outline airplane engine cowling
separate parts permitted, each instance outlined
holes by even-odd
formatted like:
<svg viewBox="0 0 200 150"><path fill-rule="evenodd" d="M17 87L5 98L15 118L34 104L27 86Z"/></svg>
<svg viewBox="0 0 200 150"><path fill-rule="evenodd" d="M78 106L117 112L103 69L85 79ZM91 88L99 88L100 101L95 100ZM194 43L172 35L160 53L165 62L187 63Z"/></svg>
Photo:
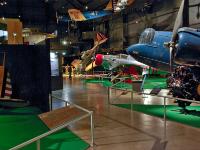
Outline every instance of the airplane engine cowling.
<svg viewBox="0 0 200 150"><path fill-rule="evenodd" d="M95 63L98 67L99 66L103 63L103 55L101 54L97 54L95 59Z"/></svg>
<svg viewBox="0 0 200 150"><path fill-rule="evenodd" d="M177 50L176 50L174 59L176 63L183 65L193 65L200 64L200 45L199 47L200 41L200 32L194 31L188 31L183 29L183 31L181 31L178 33L179 35Z"/></svg>

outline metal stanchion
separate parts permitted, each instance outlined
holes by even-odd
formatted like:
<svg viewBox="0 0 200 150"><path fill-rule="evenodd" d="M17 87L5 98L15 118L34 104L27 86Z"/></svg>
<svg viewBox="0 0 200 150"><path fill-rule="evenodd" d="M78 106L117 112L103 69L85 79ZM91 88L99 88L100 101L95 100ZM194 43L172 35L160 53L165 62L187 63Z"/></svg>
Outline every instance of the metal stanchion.
<svg viewBox="0 0 200 150"><path fill-rule="evenodd" d="M133 99L133 91L134 87L132 83L131 97L131 112L133 109L133 102L134 104Z"/></svg>
<svg viewBox="0 0 200 150"><path fill-rule="evenodd" d="M49 94L49 108L51 112L53 108L52 107L52 94Z"/></svg>
<svg viewBox="0 0 200 150"><path fill-rule="evenodd" d="M38 140L36 141L37 145L37 150L40 150L40 140Z"/></svg>
<svg viewBox="0 0 200 150"><path fill-rule="evenodd" d="M166 141L166 98L164 96L164 117L163 115L164 119L164 141Z"/></svg>
<svg viewBox="0 0 200 150"><path fill-rule="evenodd" d="M108 104L110 104L110 87L108 87Z"/></svg>
<svg viewBox="0 0 200 150"><path fill-rule="evenodd" d="M93 116L93 112L92 111L90 115L92 116L90 116L91 126L91 142L90 146L93 147L94 145L94 123L93 118L94 120Z"/></svg>

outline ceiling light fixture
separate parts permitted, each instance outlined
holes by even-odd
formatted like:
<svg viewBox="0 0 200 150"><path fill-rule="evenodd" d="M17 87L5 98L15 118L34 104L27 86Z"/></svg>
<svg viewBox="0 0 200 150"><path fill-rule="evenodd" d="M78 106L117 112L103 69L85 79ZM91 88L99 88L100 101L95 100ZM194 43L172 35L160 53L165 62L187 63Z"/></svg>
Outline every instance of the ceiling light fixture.
<svg viewBox="0 0 200 150"><path fill-rule="evenodd" d="M7 0L0 0L0 5L2 6L7 5Z"/></svg>
<svg viewBox="0 0 200 150"><path fill-rule="evenodd" d="M128 0L118 0L118 2L114 10L115 12L119 12L124 9L125 9L125 8L128 4Z"/></svg>

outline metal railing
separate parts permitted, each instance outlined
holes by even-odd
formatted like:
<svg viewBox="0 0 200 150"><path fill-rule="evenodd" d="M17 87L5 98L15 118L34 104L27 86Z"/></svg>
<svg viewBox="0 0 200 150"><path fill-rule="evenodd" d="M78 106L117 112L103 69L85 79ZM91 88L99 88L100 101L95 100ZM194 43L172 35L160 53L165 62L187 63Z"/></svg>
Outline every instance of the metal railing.
<svg viewBox="0 0 200 150"><path fill-rule="evenodd" d="M167 138L166 131L167 126L166 125L167 122L166 117L167 109L166 105L167 107L166 101L169 100L175 100L175 99L179 101L181 101L193 103L200 104L200 101L198 101L187 99L180 98L169 96L158 95L142 92L137 92L133 90L133 87L130 91L130 89L126 89L116 88L112 86L110 87L108 87L108 104L112 104L111 99L111 89L122 91L132 92L131 93L131 112L133 109L132 110L133 106L132 107L133 103L134 105L133 94L143 95L147 95L155 97L163 98L163 105L164 111L163 109L164 115L163 113L164 129L164 134L163 139L165 142Z"/></svg>
<svg viewBox="0 0 200 150"><path fill-rule="evenodd" d="M9 149L12 150L17 150L26 146L32 143L36 142L36 149L39 150L40 150L40 140L45 137L49 136L49 135L58 131L66 127L71 124L81 120L85 118L90 117L90 125L91 139L90 146L93 147L94 145L94 128L93 115L93 111L90 111L82 107L71 102L69 102L63 99L52 95L52 98L54 98L65 102L66 106L68 106L68 104L73 106L74 107L83 111L87 113L85 114L77 117L72 120L65 123L53 129L38 136L33 138L18 145L12 148Z"/></svg>

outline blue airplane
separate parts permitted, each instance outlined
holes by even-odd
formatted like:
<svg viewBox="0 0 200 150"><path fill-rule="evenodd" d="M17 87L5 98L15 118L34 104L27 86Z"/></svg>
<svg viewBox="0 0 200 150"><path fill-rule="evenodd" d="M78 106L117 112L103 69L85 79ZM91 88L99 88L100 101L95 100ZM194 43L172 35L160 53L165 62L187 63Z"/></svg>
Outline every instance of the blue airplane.
<svg viewBox="0 0 200 150"><path fill-rule="evenodd" d="M178 13L175 23L174 27L173 32L161 31L156 31L150 28L144 30L140 37L138 44L132 45L127 49L127 53L133 57L137 60L149 66L162 70L168 71L172 74L168 78L168 86L171 90L174 97L189 99L200 101L200 30L186 27L182 27L183 21L183 9L185 4L185 0L183 0ZM181 101L177 101L179 106L186 110L186 106L190 105L192 103Z"/></svg>
<svg viewBox="0 0 200 150"><path fill-rule="evenodd" d="M161 69L162 70L166 71L170 71L169 68L170 61L169 50L164 45L165 42L170 41L172 33L171 32L157 31L151 28L148 28L144 30L144 31L141 35L138 44L132 45L127 49L127 53L134 57L137 60L152 67Z"/></svg>

